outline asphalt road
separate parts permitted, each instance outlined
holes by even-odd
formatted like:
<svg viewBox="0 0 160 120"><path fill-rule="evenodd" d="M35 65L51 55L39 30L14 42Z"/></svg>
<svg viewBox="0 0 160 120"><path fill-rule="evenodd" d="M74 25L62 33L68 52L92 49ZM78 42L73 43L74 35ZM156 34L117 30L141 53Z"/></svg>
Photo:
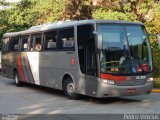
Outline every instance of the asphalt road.
<svg viewBox="0 0 160 120"><path fill-rule="evenodd" d="M61 91L59 91L42 87L38 87L33 85L28 85L28 84L22 87L16 87L13 82L13 80L0 77L0 113L3 114L9 113L16 114L24 114L22 113L29 114L118 114L116 113L125 114L150 113L156 113L156 114L160 113L160 94L158 93L153 93L149 95L136 96L128 97L113 98L97 99L89 97L84 97L80 100L70 100L65 97Z"/></svg>

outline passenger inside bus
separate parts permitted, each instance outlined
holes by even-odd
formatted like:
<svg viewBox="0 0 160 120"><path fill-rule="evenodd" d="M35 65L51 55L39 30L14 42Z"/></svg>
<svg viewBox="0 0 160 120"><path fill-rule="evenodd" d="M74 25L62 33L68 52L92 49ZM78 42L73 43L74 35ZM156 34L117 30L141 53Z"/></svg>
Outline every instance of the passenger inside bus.
<svg viewBox="0 0 160 120"><path fill-rule="evenodd" d="M41 51L41 46L38 42L35 46L35 50L39 51L40 49Z"/></svg>
<svg viewBox="0 0 160 120"><path fill-rule="evenodd" d="M127 52L124 52L122 57L120 58L119 65L121 65L125 63L128 59L127 60L128 57Z"/></svg>

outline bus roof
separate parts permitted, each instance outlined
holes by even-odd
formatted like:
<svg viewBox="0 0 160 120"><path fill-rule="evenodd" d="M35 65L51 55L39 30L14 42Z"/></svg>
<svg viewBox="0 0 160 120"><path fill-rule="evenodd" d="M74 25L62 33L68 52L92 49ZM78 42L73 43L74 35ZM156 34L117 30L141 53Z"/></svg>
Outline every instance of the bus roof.
<svg viewBox="0 0 160 120"><path fill-rule="evenodd" d="M58 28L68 27L78 25L88 24L103 23L113 23L128 24L133 24L144 25L140 22L133 22L129 21L115 20L86 20L72 21L66 20L68 21L60 21L52 23L42 24L43 25L34 26L30 28L29 29L24 31L16 32L5 33L3 36L3 38L15 36L24 35L26 34L40 32L45 31Z"/></svg>

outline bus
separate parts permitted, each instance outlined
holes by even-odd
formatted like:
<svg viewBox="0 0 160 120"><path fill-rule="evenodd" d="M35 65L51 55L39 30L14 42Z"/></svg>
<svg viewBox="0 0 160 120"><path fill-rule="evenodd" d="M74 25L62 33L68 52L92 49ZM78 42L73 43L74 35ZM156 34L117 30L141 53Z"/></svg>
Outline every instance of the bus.
<svg viewBox="0 0 160 120"><path fill-rule="evenodd" d="M153 72L152 55L148 35L144 25L139 22L134 22L114 20L82 20L78 21L61 21L54 23L50 23L31 27L27 30L18 32L5 33L2 38L3 45L2 52L2 76L13 79L17 86L21 86L24 82L56 89L63 90L66 96L71 99L77 99L81 95L85 95L100 98L109 97L128 96L149 94L152 90Z"/></svg>

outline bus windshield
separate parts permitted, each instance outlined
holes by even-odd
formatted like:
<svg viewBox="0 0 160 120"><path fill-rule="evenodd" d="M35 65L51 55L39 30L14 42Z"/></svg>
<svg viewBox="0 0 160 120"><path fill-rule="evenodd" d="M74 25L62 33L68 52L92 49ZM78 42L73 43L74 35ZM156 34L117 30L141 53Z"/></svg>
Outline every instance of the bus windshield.
<svg viewBox="0 0 160 120"><path fill-rule="evenodd" d="M101 72L107 73L124 74L138 74L138 73L142 74L146 74L152 71L152 64L151 51L150 47L147 33L144 27L145 26L133 24L98 24L97 27L97 31L102 34L103 40L103 46L102 51L100 56L101 68Z"/></svg>

